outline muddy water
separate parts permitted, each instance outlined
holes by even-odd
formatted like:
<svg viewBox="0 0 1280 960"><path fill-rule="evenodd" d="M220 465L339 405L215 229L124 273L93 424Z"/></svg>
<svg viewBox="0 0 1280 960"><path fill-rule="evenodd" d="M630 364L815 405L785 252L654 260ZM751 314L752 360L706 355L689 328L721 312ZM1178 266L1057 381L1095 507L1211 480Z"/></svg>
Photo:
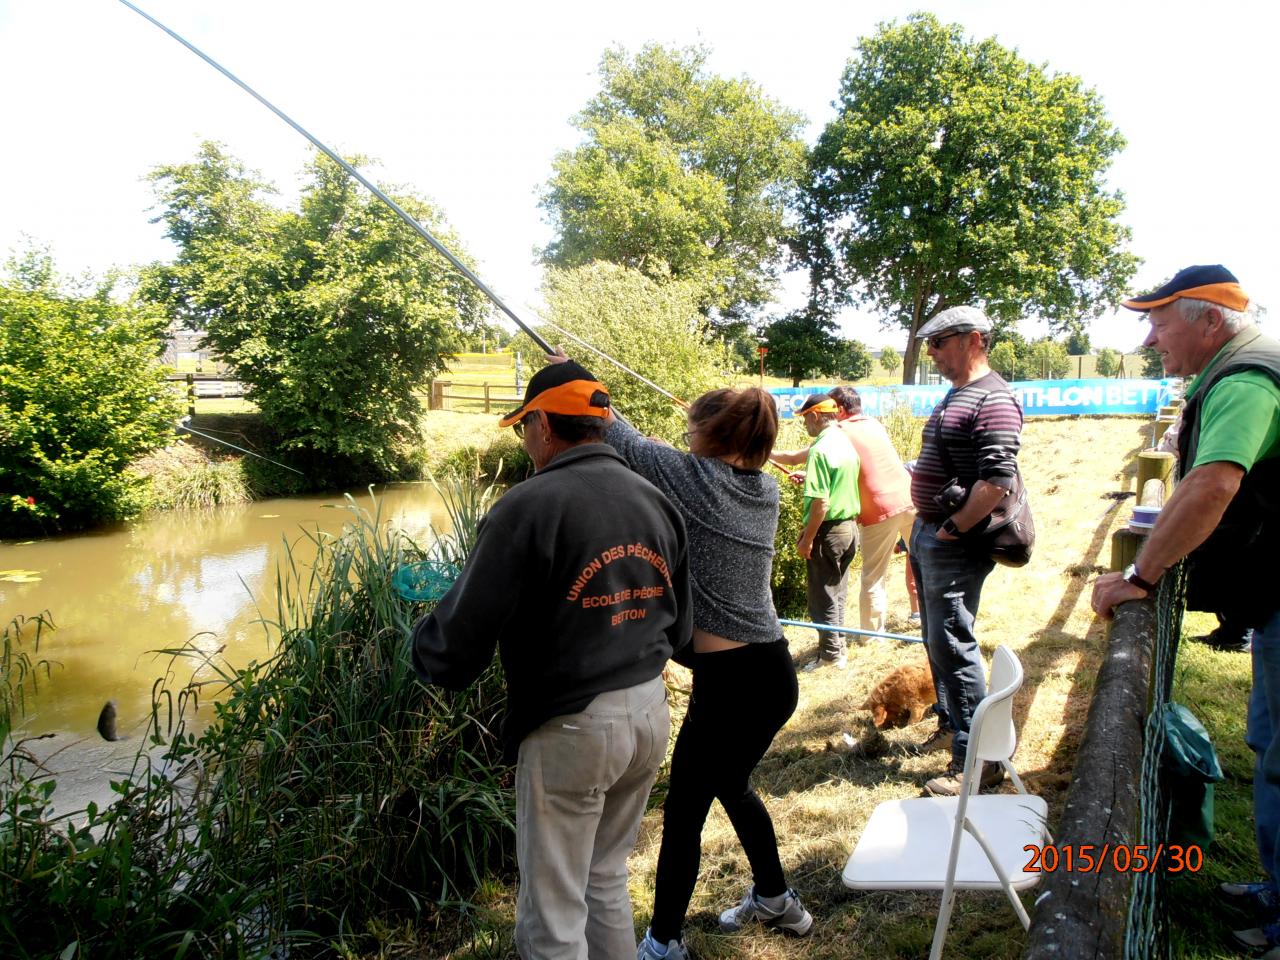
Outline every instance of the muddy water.
<svg viewBox="0 0 1280 960"><path fill-rule="evenodd" d="M288 540L299 563L310 563L315 553L303 531L338 533L351 516L341 495L269 500L206 512L176 512L141 522L70 537L24 543L0 542L0 614L5 625L15 616L48 612L58 629L42 635L38 656L53 662L49 678L43 679L22 731L27 734L59 733L49 746L82 737L84 747L97 743L96 722L105 700L118 701L120 731L136 745L149 713L153 681L168 672L179 684L191 676L195 661L174 659L154 652L189 642L204 651L218 651L235 667L270 656L273 641L259 619L272 620L277 563ZM428 484L402 484L378 492L382 518L425 540L429 524L447 530L447 520L437 493ZM371 507L367 490L353 494L361 507Z"/></svg>

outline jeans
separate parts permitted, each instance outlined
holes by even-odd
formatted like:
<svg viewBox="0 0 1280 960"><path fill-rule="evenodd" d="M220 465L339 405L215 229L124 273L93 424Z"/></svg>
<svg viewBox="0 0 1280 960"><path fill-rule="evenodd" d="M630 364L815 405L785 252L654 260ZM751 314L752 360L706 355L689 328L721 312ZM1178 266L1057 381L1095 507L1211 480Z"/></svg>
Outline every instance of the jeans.
<svg viewBox="0 0 1280 960"><path fill-rule="evenodd" d="M1253 680L1248 709L1246 743L1255 753L1254 786L1254 813L1258 851L1263 870L1274 884L1278 881L1277 868L1280 864L1280 610L1272 614L1265 625L1254 630L1252 645Z"/></svg>
<svg viewBox="0 0 1280 960"><path fill-rule="evenodd" d="M664 683L661 676L629 688L599 694L583 712L552 718L521 741L516 771L518 890L515 945L522 960L628 960L636 954L636 944L626 862L633 849L651 787L666 751L670 724Z"/></svg>
<svg viewBox="0 0 1280 960"><path fill-rule="evenodd" d="M669 791L664 804L663 833L656 874L652 935L661 944L679 937L700 868L701 833L714 798L720 800L750 861L756 892L764 897L786 893L787 884L777 850L775 830L767 810L748 782L751 774L799 702L796 672L785 639L771 643L753 643L733 649L693 655L693 694L673 751Z"/></svg>
<svg viewBox="0 0 1280 960"><path fill-rule="evenodd" d="M936 710L942 726L953 731L952 764L960 767L964 762L972 718L978 704L986 693L985 667L974 630L983 583L994 567L994 560L971 552L962 541L942 541L937 538L938 523L917 519L912 533L910 556L918 587L923 635L937 694Z"/></svg>
<svg viewBox="0 0 1280 960"><path fill-rule="evenodd" d="M819 527L813 542L811 554L806 562L807 578L806 586L809 615L815 623L843 626L847 598L848 570L858 550L857 523L853 520L824 521ZM835 660L845 653L846 646L843 634L819 630L819 656L825 660Z"/></svg>

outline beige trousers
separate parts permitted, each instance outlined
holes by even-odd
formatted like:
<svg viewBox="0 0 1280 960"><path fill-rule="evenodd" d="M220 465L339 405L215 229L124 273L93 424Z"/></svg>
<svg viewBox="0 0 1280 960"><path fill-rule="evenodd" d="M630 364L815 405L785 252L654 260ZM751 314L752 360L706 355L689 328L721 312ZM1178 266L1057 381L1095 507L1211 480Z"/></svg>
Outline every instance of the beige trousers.
<svg viewBox="0 0 1280 960"><path fill-rule="evenodd" d="M517 856L520 874L515 941L522 960L635 960L636 943L626 861L633 848L650 790L668 745L670 724L664 684L660 676L631 688L601 694L581 713L554 717L521 742L516 771L517 817Z"/></svg>
<svg viewBox="0 0 1280 960"><path fill-rule="evenodd" d="M909 542L916 514L913 508L874 524L861 527L862 566L860 584L860 629L883 632L888 608L885 583L893 549L900 537Z"/></svg>

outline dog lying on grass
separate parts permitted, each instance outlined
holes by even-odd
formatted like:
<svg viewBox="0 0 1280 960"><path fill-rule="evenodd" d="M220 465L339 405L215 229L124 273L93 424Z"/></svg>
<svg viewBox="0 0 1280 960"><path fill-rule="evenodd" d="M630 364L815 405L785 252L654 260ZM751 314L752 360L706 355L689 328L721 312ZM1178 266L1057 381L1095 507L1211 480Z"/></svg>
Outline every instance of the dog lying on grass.
<svg viewBox="0 0 1280 960"><path fill-rule="evenodd" d="M873 689L861 708L871 711L873 724L878 731L887 727L897 727L920 722L929 709L936 701L936 693L929 665L925 661L901 666L888 675Z"/></svg>

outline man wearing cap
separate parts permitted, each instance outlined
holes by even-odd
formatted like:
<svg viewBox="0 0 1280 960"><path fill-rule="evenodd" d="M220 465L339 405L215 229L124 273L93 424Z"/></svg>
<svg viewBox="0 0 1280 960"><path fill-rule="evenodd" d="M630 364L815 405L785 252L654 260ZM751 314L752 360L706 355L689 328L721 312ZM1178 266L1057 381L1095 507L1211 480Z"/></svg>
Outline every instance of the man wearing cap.
<svg viewBox="0 0 1280 960"><path fill-rule="evenodd" d="M994 565L988 554L971 550L964 536L992 512L1014 487L1023 418L1021 408L1004 380L988 364L992 324L982 311L968 305L944 310L920 328L915 337L926 340L929 357L953 386L933 411L923 432L923 446L912 475L911 492L917 514L910 545L910 557L919 591L924 639L937 694L938 729L925 743L940 746L950 737L951 761L946 773L925 783L927 794L958 795L973 714L986 693L985 670L974 629L982 588ZM987 765L980 775L983 787L1001 781L1004 771L997 765Z"/></svg>
<svg viewBox="0 0 1280 960"><path fill-rule="evenodd" d="M1280 946L1280 893L1276 885L1280 860L1280 595L1275 588L1275 558L1280 536L1280 344L1253 327L1248 298L1234 276L1223 265L1188 266L1156 291L1122 302L1126 308L1146 312L1151 328L1144 345L1159 351L1166 374L1193 377L1186 390L1178 454L1179 482L1134 563L1123 573L1105 574L1095 582L1091 603L1098 614L1109 618L1117 604L1152 595L1162 575L1184 557L1187 561L1187 608L1217 612L1255 628L1252 651L1253 684L1249 702L1246 741L1255 752L1254 811L1259 854L1266 882L1223 884L1219 892L1258 923L1234 934L1242 947L1271 950Z"/></svg>
<svg viewBox="0 0 1280 960"><path fill-rule="evenodd" d="M548 366L531 377L522 407L500 422L516 428L537 472L505 494L482 520L463 572L435 610L414 625L412 647L414 669L425 682L464 689L482 673L498 647L509 691L502 736L508 761L516 763L518 894L515 944L523 960L629 959L637 951L626 867L653 780L668 746L669 721L662 672L668 659L692 634L685 524L667 499L603 441L610 400L606 388L575 362Z"/></svg>
<svg viewBox="0 0 1280 960"><path fill-rule="evenodd" d="M860 508L858 488L859 460L852 444L837 425L839 407L827 394L811 394L797 411L804 419L806 432L815 439L807 452L804 483L804 526L797 542L797 551L806 561L808 610L813 622L843 627L848 585L848 572L858 548L857 524ZM842 634L819 629L819 657L804 668L811 671L822 665L833 665L841 669L847 665L846 644Z"/></svg>

